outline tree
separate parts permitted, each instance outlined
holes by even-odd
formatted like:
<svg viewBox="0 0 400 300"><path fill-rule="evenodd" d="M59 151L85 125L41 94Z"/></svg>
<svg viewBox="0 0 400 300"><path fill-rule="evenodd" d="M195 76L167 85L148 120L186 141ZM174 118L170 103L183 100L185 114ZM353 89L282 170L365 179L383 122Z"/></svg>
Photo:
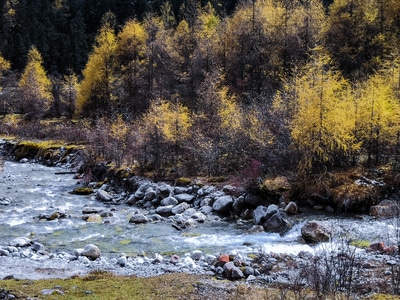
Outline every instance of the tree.
<svg viewBox="0 0 400 300"><path fill-rule="evenodd" d="M11 67L11 65L9 61L5 60L3 56L2 56L0 52L0 78L1 80L2 73L10 69ZM0 88L1 90L1 86Z"/></svg>
<svg viewBox="0 0 400 300"><path fill-rule="evenodd" d="M19 82L19 86L21 93L21 110L28 116L34 118L39 118L45 115L49 108L53 99L51 93L52 85L42 65L43 61L42 57L36 47L32 47L28 53L28 61Z"/></svg>
<svg viewBox="0 0 400 300"><path fill-rule="evenodd" d="M180 149L183 145L184 141L190 137L190 130L192 123L189 109L177 101L176 103L161 100L151 102L148 110L141 119L141 130L143 138L142 142L143 148L143 162L144 164L151 160L155 167L156 172L158 176L162 176L166 166L177 167L177 162L179 161Z"/></svg>
<svg viewBox="0 0 400 300"><path fill-rule="evenodd" d="M146 30L142 24L135 20L127 21L119 34L116 49L116 54L120 68L121 75L119 79L123 92L120 96L120 112L128 115L132 115L136 116L145 111L148 107L145 88L146 82L147 59L146 52L146 45L148 37Z"/></svg>
<svg viewBox="0 0 400 300"><path fill-rule="evenodd" d="M96 117L105 115L112 111L112 105L114 104L115 96L114 90L115 76L115 61L114 61L116 45L116 37L113 29L110 24L106 22L101 28L97 37L96 38L96 43L90 56L83 72L83 77L77 99L76 107L78 115Z"/></svg>
<svg viewBox="0 0 400 300"><path fill-rule="evenodd" d="M358 96L355 101L357 111L356 118L356 138L362 142L362 148L367 155L367 161L368 165L378 165L385 157L387 162L391 154L395 154L391 150L395 147L398 142L400 127L400 103L398 98L396 97L391 75L390 69L385 69L370 76L366 82L361 83L358 87Z"/></svg>
<svg viewBox="0 0 400 300"><path fill-rule="evenodd" d="M349 86L346 80L336 71L332 70L329 57L316 51L311 62L304 67L303 71L284 87L285 91L278 96L279 106L284 106L288 104L292 112L287 115L292 117L289 123L293 147L298 151L298 170L300 175L308 175L325 171L329 168L337 164L343 163L358 147L353 135L355 127L355 110L349 95Z"/></svg>

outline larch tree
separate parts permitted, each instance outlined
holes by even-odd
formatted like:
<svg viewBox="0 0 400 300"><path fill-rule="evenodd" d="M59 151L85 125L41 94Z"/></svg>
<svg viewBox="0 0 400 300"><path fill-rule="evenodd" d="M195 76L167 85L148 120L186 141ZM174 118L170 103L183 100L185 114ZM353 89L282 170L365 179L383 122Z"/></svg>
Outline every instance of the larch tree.
<svg viewBox="0 0 400 300"><path fill-rule="evenodd" d="M115 103L115 91L114 87L116 78L115 75L115 52L117 43L115 33L110 23L106 22L101 28L96 38L96 42L92 52L89 57L88 61L84 70L83 71L83 77L78 94L76 106L76 111L78 115L94 117L100 117L105 115L112 114Z"/></svg>
<svg viewBox="0 0 400 300"><path fill-rule="evenodd" d="M286 90L295 89L295 93L286 91L286 99L279 99L283 106L288 100L292 107L292 119L289 124L293 147L298 151L298 171L304 175L324 171L338 163L342 163L358 146L353 135L355 123L354 118L355 111L352 102L349 98L349 86L347 82L340 74L331 68L329 57L316 52L311 62L304 67L303 71Z"/></svg>
<svg viewBox="0 0 400 300"><path fill-rule="evenodd" d="M2 77L3 73L10 69L11 67L11 66L10 62L5 59L4 58L1 54L0 52L0 80ZM0 85L0 92L2 88Z"/></svg>
<svg viewBox="0 0 400 300"><path fill-rule="evenodd" d="M21 110L28 116L34 118L39 118L43 117L50 107L53 99L52 96L52 85L50 79L49 79L43 66L43 59L36 47L32 47L28 53L28 60L19 82L19 86L21 94Z"/></svg>
<svg viewBox="0 0 400 300"><path fill-rule="evenodd" d="M192 126L192 121L189 109L185 106L178 102L173 103L163 100L156 100L151 103L147 112L142 116L140 129L142 133L143 155L143 162L152 161L155 167L157 176L162 176L165 168L168 166L176 168L180 154L180 150L184 143L190 136L190 129Z"/></svg>
<svg viewBox="0 0 400 300"><path fill-rule="evenodd" d="M142 24L135 20L131 20L126 22L121 31L118 35L116 53L120 67L121 75L119 79L121 88L122 86L123 95L120 95L120 112L126 114L133 115L137 115L146 110L148 106L144 88L146 81L147 62L146 49L148 36L145 28Z"/></svg>
<svg viewBox="0 0 400 300"><path fill-rule="evenodd" d="M367 161L368 165L379 165L385 157L390 156L391 150L398 143L400 128L400 104L399 100L396 96L391 77L390 71L385 70L370 76L367 81L359 85L359 89L358 96L355 100L355 104L357 109L356 120L356 136L358 140L362 142L362 148L367 156Z"/></svg>

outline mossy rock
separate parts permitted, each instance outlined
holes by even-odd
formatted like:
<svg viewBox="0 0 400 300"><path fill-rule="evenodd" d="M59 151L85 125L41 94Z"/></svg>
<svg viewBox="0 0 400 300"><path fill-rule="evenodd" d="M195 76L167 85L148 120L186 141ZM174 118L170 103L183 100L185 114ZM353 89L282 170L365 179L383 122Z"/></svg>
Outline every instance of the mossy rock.
<svg viewBox="0 0 400 300"><path fill-rule="evenodd" d="M186 186L190 185L192 181L191 180L190 178L182 177L175 179L175 184L178 186Z"/></svg>
<svg viewBox="0 0 400 300"><path fill-rule="evenodd" d="M71 192L72 194L83 195L89 195L93 193L95 191L91 188L85 187L80 187L76 188Z"/></svg>

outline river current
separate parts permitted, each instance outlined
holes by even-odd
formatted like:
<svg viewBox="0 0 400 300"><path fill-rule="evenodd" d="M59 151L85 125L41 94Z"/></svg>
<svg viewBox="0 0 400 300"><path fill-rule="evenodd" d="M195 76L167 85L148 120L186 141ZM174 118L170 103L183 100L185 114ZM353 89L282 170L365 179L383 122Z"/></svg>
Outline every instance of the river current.
<svg viewBox="0 0 400 300"><path fill-rule="evenodd" d="M111 257L123 253L134 255L141 253L181 254L195 250L213 254L231 252L241 252L246 253L263 251L267 252L296 254L301 251L315 252L316 248L308 245L300 240L300 228L308 219L319 219L330 223L339 234L343 233L352 239L372 242L383 241L387 244L396 244L396 219L376 220L366 216L308 215L300 214L293 217L294 227L283 236L278 234L265 232L250 234L246 232L251 225L213 216L207 221L185 231L179 231L172 227L170 222L165 221L145 224L130 224L129 220L138 208L125 205L110 205L99 202L89 195L85 196L69 194L78 184L71 174L57 174L66 170L32 163L21 163L5 161L3 170L0 174L0 197L4 205L0 205L0 245L7 245L13 238L25 236L44 245L51 252L62 251L72 253L76 249L90 243L95 244L101 249L103 255ZM82 210L87 206L103 207L111 212L112 216L103 218L100 222L87 222L82 219ZM65 213L66 217L49 221L38 217L42 215L50 215L55 212Z"/></svg>

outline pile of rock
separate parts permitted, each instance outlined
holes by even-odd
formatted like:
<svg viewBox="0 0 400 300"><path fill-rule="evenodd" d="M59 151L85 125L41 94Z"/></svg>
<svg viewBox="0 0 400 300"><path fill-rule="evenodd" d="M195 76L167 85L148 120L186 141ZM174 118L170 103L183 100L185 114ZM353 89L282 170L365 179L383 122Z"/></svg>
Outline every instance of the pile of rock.
<svg viewBox="0 0 400 300"><path fill-rule="evenodd" d="M205 222L210 215L235 216L245 220L254 219L254 224L260 226L266 231L283 233L292 227L289 216L297 213L298 209L295 202L281 203L279 208L276 204L271 204L268 199L264 199L253 194L244 192L233 186L227 185L220 189L208 185L202 186L194 184L186 187L176 186L161 182L157 183L138 177L128 179L135 182L129 186L136 186L136 190L130 193L122 192L111 184L104 184L94 193L94 197L100 202L118 204L126 204L144 209L131 217L129 222L139 224L157 220L170 219L175 229L182 229L200 222ZM96 187L97 183L90 185Z"/></svg>

